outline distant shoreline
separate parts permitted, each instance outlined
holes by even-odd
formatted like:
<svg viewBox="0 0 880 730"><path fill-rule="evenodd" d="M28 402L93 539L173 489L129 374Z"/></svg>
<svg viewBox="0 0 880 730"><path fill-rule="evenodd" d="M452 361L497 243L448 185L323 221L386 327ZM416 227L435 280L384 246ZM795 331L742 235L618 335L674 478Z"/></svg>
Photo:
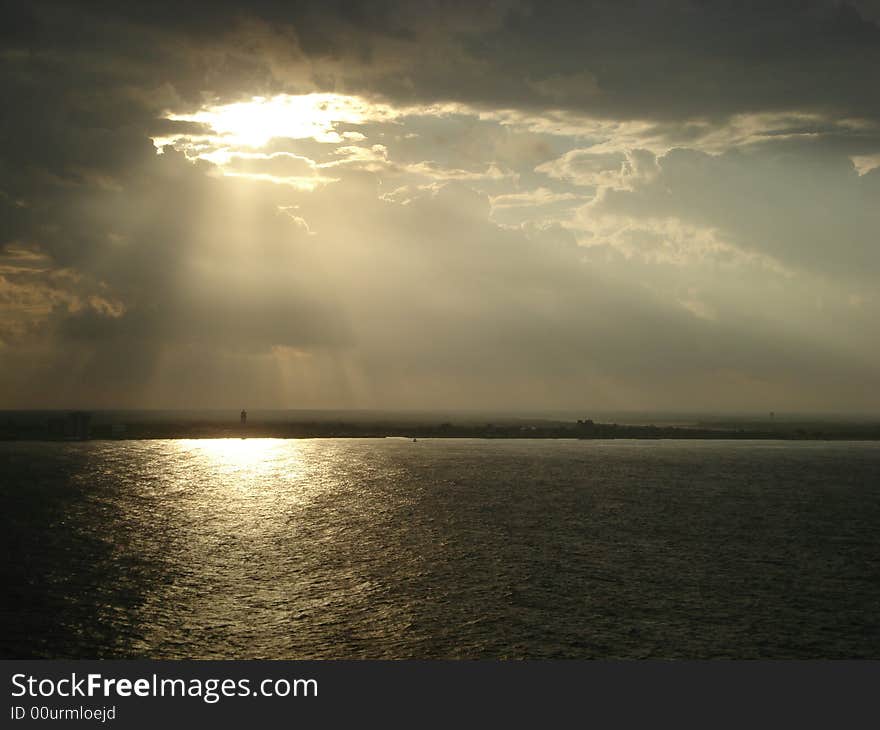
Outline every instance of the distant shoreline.
<svg viewBox="0 0 880 730"><path fill-rule="evenodd" d="M811 424L782 424L761 428L750 427L623 425L614 423L596 423L588 420L575 423L552 423L533 425L505 424L453 424L314 422L294 422L254 423L243 426L217 422L167 422L99 423L72 431L54 430L45 423L37 422L0 424L0 441L156 440L164 439L279 438L388 438L421 439L435 438L612 440L617 439L662 440L799 440L822 441L880 440L880 424L815 423Z"/></svg>

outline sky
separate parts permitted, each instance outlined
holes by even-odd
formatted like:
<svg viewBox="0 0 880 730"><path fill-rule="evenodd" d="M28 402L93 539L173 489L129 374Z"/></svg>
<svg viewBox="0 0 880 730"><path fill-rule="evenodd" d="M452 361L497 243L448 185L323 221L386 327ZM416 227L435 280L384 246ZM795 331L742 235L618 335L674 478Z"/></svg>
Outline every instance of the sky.
<svg viewBox="0 0 880 730"><path fill-rule="evenodd" d="M0 408L259 408L555 410L880 412L880 2L785 1L443 2L34 2L0 2Z"/></svg>

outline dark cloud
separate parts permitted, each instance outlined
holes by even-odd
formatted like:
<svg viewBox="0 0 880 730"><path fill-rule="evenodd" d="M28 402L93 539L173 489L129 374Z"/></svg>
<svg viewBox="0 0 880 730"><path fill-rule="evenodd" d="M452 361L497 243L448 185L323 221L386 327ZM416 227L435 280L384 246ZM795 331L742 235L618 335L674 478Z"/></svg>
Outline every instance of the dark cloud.
<svg viewBox="0 0 880 730"><path fill-rule="evenodd" d="M560 105L618 117L647 118L713 117L766 109L815 109L876 118L879 103L867 86L880 61L880 30L874 5L812 0L794 3L758 2L567 2L458 3L350 2L339 3L233 2L191 3L51 3L14 4L8 12L7 41L13 49L38 55L44 64L76 58L94 75L156 85L171 82L183 97L192 99L198 89L230 94L282 89L285 73L272 74L294 60L309 68L312 83L327 90L372 91L412 100L452 99L493 105L536 106Z"/></svg>

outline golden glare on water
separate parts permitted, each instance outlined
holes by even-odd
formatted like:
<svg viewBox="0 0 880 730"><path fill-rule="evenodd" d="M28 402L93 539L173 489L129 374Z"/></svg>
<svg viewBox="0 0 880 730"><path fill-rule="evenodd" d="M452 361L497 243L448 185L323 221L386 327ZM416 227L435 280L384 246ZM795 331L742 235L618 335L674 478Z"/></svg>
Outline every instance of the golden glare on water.
<svg viewBox="0 0 880 730"><path fill-rule="evenodd" d="M296 446L279 439L261 438L224 438L222 439L187 439L177 442L178 448L189 456L199 458L202 463L227 475L236 475L250 479L266 476L274 471L282 450L286 461L291 461L291 449Z"/></svg>

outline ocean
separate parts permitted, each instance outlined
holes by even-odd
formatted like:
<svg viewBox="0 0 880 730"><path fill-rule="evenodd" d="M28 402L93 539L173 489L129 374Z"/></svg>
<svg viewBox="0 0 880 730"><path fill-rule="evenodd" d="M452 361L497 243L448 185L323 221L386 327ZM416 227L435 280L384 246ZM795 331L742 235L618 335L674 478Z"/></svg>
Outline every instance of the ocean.
<svg viewBox="0 0 880 730"><path fill-rule="evenodd" d="M0 522L4 546L0 651L5 658L827 658L880 657L880 442L475 440L441 439L206 439L185 440L0 443Z"/></svg>

